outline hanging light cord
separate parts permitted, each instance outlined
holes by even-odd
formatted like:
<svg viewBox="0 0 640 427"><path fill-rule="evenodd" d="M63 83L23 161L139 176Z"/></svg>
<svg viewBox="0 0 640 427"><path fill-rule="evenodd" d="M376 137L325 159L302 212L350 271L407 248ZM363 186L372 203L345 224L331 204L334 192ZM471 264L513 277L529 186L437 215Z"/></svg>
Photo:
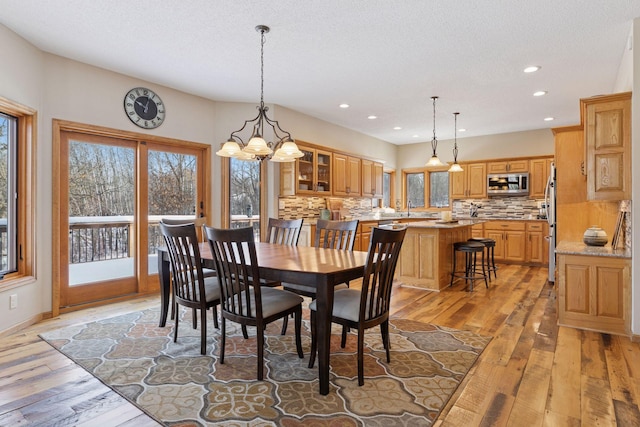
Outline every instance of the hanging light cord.
<svg viewBox="0 0 640 427"><path fill-rule="evenodd" d="M433 157L436 157L437 142L436 133L436 100L439 98L436 96L432 96L433 104L433 138L431 142L432 147Z"/></svg>
<svg viewBox="0 0 640 427"><path fill-rule="evenodd" d="M452 114L454 114L454 147L453 151L454 159L454 164L457 163L458 148L457 145L457 117L459 113L460 115L459 111Z"/></svg>
<svg viewBox="0 0 640 427"><path fill-rule="evenodd" d="M266 29L264 28L260 28L261 38L261 94L260 107L264 107L263 95L264 91L264 47L266 40L265 33Z"/></svg>

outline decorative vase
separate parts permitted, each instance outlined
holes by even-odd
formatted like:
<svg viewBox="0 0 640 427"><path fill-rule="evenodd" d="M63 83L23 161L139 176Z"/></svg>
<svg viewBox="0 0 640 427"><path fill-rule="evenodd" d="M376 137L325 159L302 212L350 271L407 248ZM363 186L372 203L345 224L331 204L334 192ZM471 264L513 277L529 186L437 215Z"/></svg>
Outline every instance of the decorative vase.
<svg viewBox="0 0 640 427"><path fill-rule="evenodd" d="M599 227L594 225L585 231L583 237L583 241L586 245L591 246L604 246L608 241L608 237L605 231Z"/></svg>

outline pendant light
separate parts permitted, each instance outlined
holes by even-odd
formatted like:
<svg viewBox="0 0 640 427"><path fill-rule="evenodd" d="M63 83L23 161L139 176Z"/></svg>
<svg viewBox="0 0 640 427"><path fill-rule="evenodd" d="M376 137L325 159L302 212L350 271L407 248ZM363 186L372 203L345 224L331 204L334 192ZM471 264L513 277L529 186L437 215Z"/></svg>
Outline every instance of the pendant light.
<svg viewBox="0 0 640 427"><path fill-rule="evenodd" d="M431 142L432 152L432 157L428 161L425 166L432 167L441 166L445 166L438 157L436 153L437 147L436 129L435 125L436 109L436 101L438 98L438 96L432 96L431 98L433 101L433 138Z"/></svg>
<svg viewBox="0 0 640 427"><path fill-rule="evenodd" d="M457 117L460 113L455 111L454 116L454 146L453 150L454 160L453 164L449 168L448 172L462 172L463 168L458 164L457 159L458 152L457 141Z"/></svg>
<svg viewBox="0 0 640 427"><path fill-rule="evenodd" d="M292 162L303 155L293 140L290 133L282 129L277 121L270 119L267 115L268 108L264 103L264 55L265 33L269 33L270 27L263 25L259 25L254 28L261 34L261 87L260 104L258 108L258 114L253 120L246 120L241 128L231 133L228 140L216 154L222 157L232 157L242 160L261 160L269 159L274 162ZM267 142L264 138L264 129L265 123L272 128L272 132L277 142ZM239 134L247 127L252 128L252 133L246 145Z"/></svg>

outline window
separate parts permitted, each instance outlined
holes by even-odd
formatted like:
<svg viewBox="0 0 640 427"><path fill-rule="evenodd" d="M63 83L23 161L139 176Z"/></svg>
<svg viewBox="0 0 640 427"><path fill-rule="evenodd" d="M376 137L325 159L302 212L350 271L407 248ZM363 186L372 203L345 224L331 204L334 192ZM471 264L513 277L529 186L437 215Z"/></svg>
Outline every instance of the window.
<svg viewBox="0 0 640 427"><path fill-rule="evenodd" d="M382 203L383 207L391 207L391 173L387 172L383 172L383 198Z"/></svg>
<svg viewBox="0 0 640 427"><path fill-rule="evenodd" d="M426 170L422 169L403 170L404 207L410 202L412 208L441 208L449 206L449 173L445 170Z"/></svg>
<svg viewBox="0 0 640 427"><path fill-rule="evenodd" d="M230 158L230 198L229 202L230 206L230 214L231 228L253 227L256 242L260 240L260 213L261 173L261 166L260 162L254 161L244 161L233 158Z"/></svg>
<svg viewBox="0 0 640 427"><path fill-rule="evenodd" d="M35 110L0 97L0 279L0 290L24 283L24 279L33 280L33 268L35 249L35 215L34 211L35 201L35 180L34 166L35 158L33 137L36 133L36 114Z"/></svg>
<svg viewBox="0 0 640 427"><path fill-rule="evenodd" d="M7 273L17 271L17 263L16 250L18 245L16 228L17 214L16 199L10 196L16 193L17 183L17 130L18 118L0 113L0 277Z"/></svg>

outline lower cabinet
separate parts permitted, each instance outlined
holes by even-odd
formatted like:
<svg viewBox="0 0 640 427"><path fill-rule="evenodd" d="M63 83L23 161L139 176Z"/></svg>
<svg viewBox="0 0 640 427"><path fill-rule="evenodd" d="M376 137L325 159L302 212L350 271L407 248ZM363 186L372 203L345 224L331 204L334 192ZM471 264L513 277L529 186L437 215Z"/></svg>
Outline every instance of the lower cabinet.
<svg viewBox="0 0 640 427"><path fill-rule="evenodd" d="M608 333L625 335L629 335L630 268L630 260L625 258L617 258L601 256L591 256L558 254L558 325L567 326Z"/></svg>
<svg viewBox="0 0 640 427"><path fill-rule="evenodd" d="M546 238L548 234L548 225L541 222L528 222L526 225L526 256L525 261L529 263L538 264L548 264L548 259L549 249L548 242Z"/></svg>
<svg viewBox="0 0 640 427"><path fill-rule="evenodd" d="M495 260L504 261L525 262L526 256L525 247L526 240L525 223L522 221L492 221L484 224L485 236L496 241L496 245L494 249L494 256Z"/></svg>

